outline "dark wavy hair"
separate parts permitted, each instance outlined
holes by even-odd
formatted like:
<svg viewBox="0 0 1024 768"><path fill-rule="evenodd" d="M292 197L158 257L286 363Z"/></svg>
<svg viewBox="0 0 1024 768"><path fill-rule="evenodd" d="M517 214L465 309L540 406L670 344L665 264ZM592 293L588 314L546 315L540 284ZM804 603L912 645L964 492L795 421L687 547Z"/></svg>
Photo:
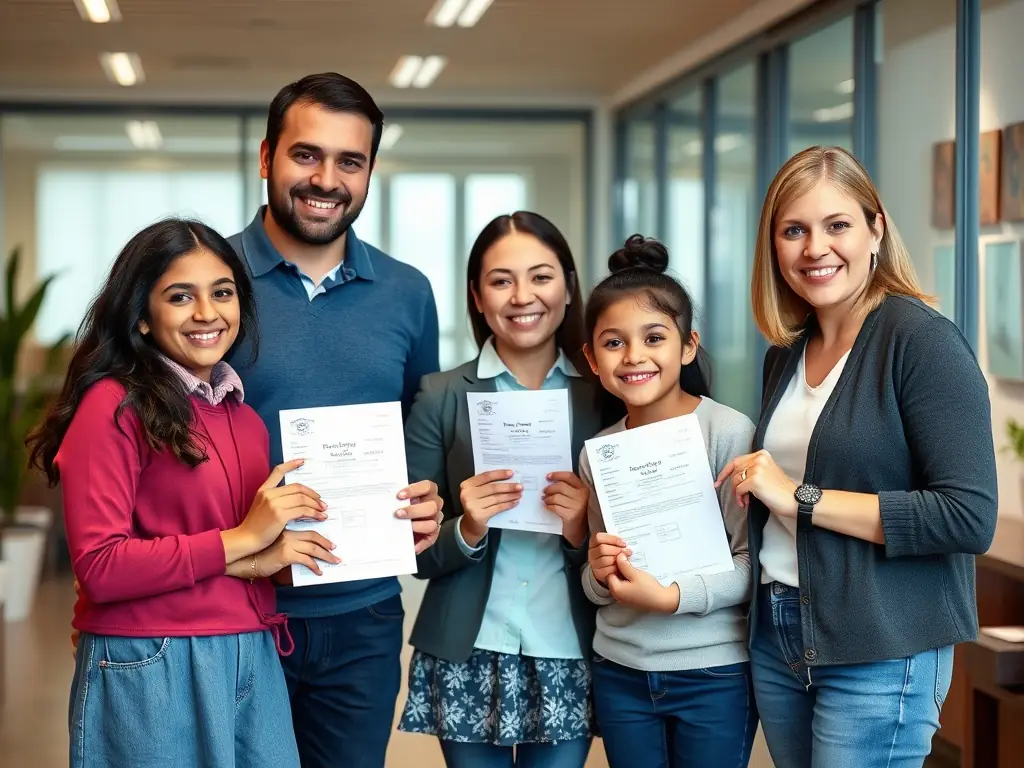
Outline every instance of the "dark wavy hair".
<svg viewBox="0 0 1024 768"><path fill-rule="evenodd" d="M588 302L585 315L586 336L593 344L593 336L599 317L612 305L624 297L635 297L650 309L673 318L685 341L690 337L693 327L694 308L692 300L683 286L666 272L669 264L669 254L665 246L656 240L635 233L625 241L625 245L610 256L608 263L611 274L595 287ZM694 362L681 367L679 382L682 390L694 396L711 396L711 368L709 356L703 346L698 346Z"/></svg>
<svg viewBox="0 0 1024 768"><path fill-rule="evenodd" d="M189 397L149 335L143 335L139 329L140 321L147 320L149 296L156 283L175 260L200 248L209 251L231 268L240 306L239 340L249 338L254 360L258 344L258 326L251 282L243 263L230 244L212 228L198 221L170 218L150 225L132 237L120 252L103 287L93 301L79 329L73 354L59 398L28 438L31 466L43 470L52 486L60 479L54 459L86 390L104 378L113 378L122 384L127 392L114 417L118 419L125 408L131 408L138 414L148 446L154 449L167 449L189 466L199 466L207 457L193 430L193 412Z"/></svg>
<svg viewBox="0 0 1024 768"><path fill-rule="evenodd" d="M559 229L546 218L536 213L525 211L518 211L511 214L500 215L488 223L477 237L471 248L467 264L467 303L469 319L478 348L493 334L483 314L477 309L473 294L474 290L479 293L484 254L504 237L514 233L528 234L534 237L554 253L563 271L571 299L562 322L556 332L555 340L557 345L581 375L585 376L591 371L582 350L585 340L583 320L583 301L581 296L578 273L570 247Z"/></svg>

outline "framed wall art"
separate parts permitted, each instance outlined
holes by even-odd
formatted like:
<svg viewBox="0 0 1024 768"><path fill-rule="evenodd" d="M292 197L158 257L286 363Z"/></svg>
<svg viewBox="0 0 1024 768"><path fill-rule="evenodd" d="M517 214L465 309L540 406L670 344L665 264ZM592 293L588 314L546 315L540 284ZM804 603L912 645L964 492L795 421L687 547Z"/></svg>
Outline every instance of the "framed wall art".
<svg viewBox="0 0 1024 768"><path fill-rule="evenodd" d="M1024 221L1024 122L1007 126L1003 131L1002 146L1001 197L1002 220L1011 222Z"/></svg>
<svg viewBox="0 0 1024 768"><path fill-rule="evenodd" d="M1000 201L1001 185L1001 158L1002 130L981 132L979 144L979 222L982 227L998 224L1001 219Z"/></svg>
<svg viewBox="0 0 1024 768"><path fill-rule="evenodd" d="M955 141L945 141L933 144L932 163L932 203L931 222L933 227L939 229L952 229L955 225Z"/></svg>
<svg viewBox="0 0 1024 768"><path fill-rule="evenodd" d="M1021 240L990 241L984 245L985 295L985 332L987 344L988 372L996 378L1014 381L1024 381L1024 310L1022 296Z"/></svg>

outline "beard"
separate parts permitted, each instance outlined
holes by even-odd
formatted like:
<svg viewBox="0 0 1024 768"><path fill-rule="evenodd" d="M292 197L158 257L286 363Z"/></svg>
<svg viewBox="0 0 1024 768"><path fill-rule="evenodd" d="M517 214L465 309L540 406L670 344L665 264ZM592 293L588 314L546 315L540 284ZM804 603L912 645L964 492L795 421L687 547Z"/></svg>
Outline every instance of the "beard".
<svg viewBox="0 0 1024 768"><path fill-rule="evenodd" d="M309 184L298 185L288 190L281 190L275 185L272 174L268 179L268 206L276 224L295 239L303 243L316 246L330 244L345 234L361 213L366 198L356 201L344 187L331 193ZM295 200L306 196L336 202L345 209L340 219L335 220L309 221L300 217L296 210Z"/></svg>

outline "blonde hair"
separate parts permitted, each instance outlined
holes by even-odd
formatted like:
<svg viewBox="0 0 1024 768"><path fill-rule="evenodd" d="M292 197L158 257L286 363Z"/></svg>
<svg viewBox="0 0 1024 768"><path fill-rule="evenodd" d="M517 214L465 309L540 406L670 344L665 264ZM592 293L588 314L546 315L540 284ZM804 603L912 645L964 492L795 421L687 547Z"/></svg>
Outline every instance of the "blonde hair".
<svg viewBox="0 0 1024 768"><path fill-rule="evenodd" d="M814 309L791 289L780 272L774 245L774 229L778 215L797 199L807 193L823 179L828 179L838 191L859 204L870 227L874 230L877 216L881 216L883 233L877 252L877 263L860 304L867 312L876 309L888 295L902 295L932 303L932 299L921 290L911 258L897 230L883 208L876 189L863 166L843 148L814 146L804 150L788 160L775 177L766 195L759 223L752 274L751 296L754 319L760 331L773 346L789 346L796 342L803 324Z"/></svg>

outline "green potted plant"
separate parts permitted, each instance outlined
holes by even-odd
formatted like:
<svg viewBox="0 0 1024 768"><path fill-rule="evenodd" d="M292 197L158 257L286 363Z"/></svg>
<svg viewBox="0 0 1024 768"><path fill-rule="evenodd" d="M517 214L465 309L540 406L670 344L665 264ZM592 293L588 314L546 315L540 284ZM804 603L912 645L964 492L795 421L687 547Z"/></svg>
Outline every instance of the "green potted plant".
<svg viewBox="0 0 1024 768"><path fill-rule="evenodd" d="M3 603L5 620L17 621L26 617L30 611L41 571L46 536L52 519L52 511L44 508L28 508L19 506L28 470L25 440L29 431L43 415L52 389L53 377L58 375L61 355L68 342L66 335L47 349L46 362L41 375L29 376L19 371L19 362L25 342L39 312L52 278L48 277L38 283L24 302L18 303L16 294L21 258L20 249L15 248L6 261L3 304L0 308L0 599Z"/></svg>
<svg viewBox="0 0 1024 768"><path fill-rule="evenodd" d="M1024 426L1012 418L1007 420L1007 432L1010 442L1006 449L1010 451L1018 460L1024 462Z"/></svg>

